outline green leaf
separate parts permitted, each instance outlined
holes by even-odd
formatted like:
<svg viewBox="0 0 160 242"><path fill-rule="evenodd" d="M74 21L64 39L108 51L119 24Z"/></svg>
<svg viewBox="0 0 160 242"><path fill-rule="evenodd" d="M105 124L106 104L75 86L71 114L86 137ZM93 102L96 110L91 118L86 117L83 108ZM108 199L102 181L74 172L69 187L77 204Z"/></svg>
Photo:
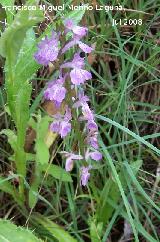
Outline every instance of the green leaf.
<svg viewBox="0 0 160 242"><path fill-rule="evenodd" d="M42 118L40 117L42 116L38 116L38 119L36 131L36 135L37 135L35 148L36 152L36 162L37 162L42 165L44 164L48 164L49 158L49 150L45 142L45 138L47 134L49 125L49 118L50 117L46 116Z"/></svg>
<svg viewBox="0 0 160 242"><path fill-rule="evenodd" d="M74 238L67 232L61 227L47 218L46 218L43 216L39 214L35 215L32 216L32 217L36 222L37 223L43 226L51 235L52 236L60 242L76 242L78 241Z"/></svg>
<svg viewBox="0 0 160 242"><path fill-rule="evenodd" d="M15 153L17 142L17 136L16 135L12 130L8 129L5 129L1 131L0 134L3 134L7 136L8 137L8 141L11 146L11 147Z"/></svg>
<svg viewBox="0 0 160 242"><path fill-rule="evenodd" d="M13 0L0 0L0 4L4 7L9 6L11 7L14 6L14 2L16 1ZM8 24L11 24L13 20L14 12L15 11L10 11L6 9L7 21Z"/></svg>
<svg viewBox="0 0 160 242"><path fill-rule="evenodd" d="M0 219L0 241L3 242L42 242L42 240L38 239L30 230L22 228L23 227L18 227L9 221L8 220L4 220Z"/></svg>
<svg viewBox="0 0 160 242"><path fill-rule="evenodd" d="M24 150L25 139L27 126L29 119L29 111L30 97L32 89L31 83L25 82L23 86L19 91L16 97L15 103L14 104L15 114L13 109L12 111L11 109L12 117L14 116L15 122L17 129L17 149L15 153L15 159L18 172L18 173L23 175L24 177L26 174L26 156ZM8 98L8 102L10 103L10 106L13 105L12 100L11 101L9 96Z"/></svg>
<svg viewBox="0 0 160 242"><path fill-rule="evenodd" d="M36 129L36 141L35 148L36 152L35 159L36 160L34 174L30 190L29 191L29 204L30 208L32 208L36 205L38 198L39 194L38 191L39 185L41 181L42 170L41 166L44 164L48 164L50 155L49 152L49 148L48 148L46 143L45 140L46 135L47 135L50 118L47 116L41 117L41 115L40 113L37 117L37 123L36 123L31 119L30 118L30 122Z"/></svg>
<svg viewBox="0 0 160 242"><path fill-rule="evenodd" d="M14 187L9 183L11 182L7 181L9 180L4 177L0 177L0 189L5 192L13 196L14 194Z"/></svg>
<svg viewBox="0 0 160 242"><path fill-rule="evenodd" d="M67 172L62 168L56 165L50 164L45 164L41 166L42 171L47 172L47 174L48 174L54 177L55 178L65 182L72 182L72 179L70 173Z"/></svg>
<svg viewBox="0 0 160 242"><path fill-rule="evenodd" d="M15 175L12 176L10 176L7 178L0 176L0 190L2 190L2 191L7 193L10 194L19 205L22 205L21 201L18 196L17 192L14 187L14 185L13 187L9 181L10 180L18 177Z"/></svg>
<svg viewBox="0 0 160 242"><path fill-rule="evenodd" d="M100 223L96 224L96 220L95 222L93 218L90 222L90 230L91 242L101 242L101 238L103 227L103 223Z"/></svg>
<svg viewBox="0 0 160 242"><path fill-rule="evenodd" d="M16 77L17 77L19 84L21 81L22 80L30 80L32 77L35 72L36 74L36 72L40 66L35 60L34 57L34 55L36 51L36 41L35 34L33 28L30 28L26 33L26 37L24 40L24 42L19 54L17 62L15 68Z"/></svg>
<svg viewBox="0 0 160 242"><path fill-rule="evenodd" d="M83 8L84 9L78 10L80 9L71 11L65 15L65 19L71 19L76 23L74 24L78 24L81 20L85 13L85 6L89 5L87 4L85 4Z"/></svg>
<svg viewBox="0 0 160 242"><path fill-rule="evenodd" d="M17 94L17 96L15 102L16 120L16 124L18 131L18 135L20 135L22 140L22 145L24 145L25 139L26 130L29 119L29 109L30 99L32 88L31 84L27 82L25 82Z"/></svg>
<svg viewBox="0 0 160 242"><path fill-rule="evenodd" d="M42 165L46 163L48 163L49 159L49 151L46 145L43 144L45 143L41 140L37 140L36 145L36 153L37 151L36 156L36 161Z"/></svg>
<svg viewBox="0 0 160 242"><path fill-rule="evenodd" d="M39 190L39 185L41 181L42 176L41 171L41 165L40 165L37 163L35 163L35 168L33 177L33 181L30 188L29 193L29 205L32 210L35 206L38 200L39 195L38 188Z"/></svg>

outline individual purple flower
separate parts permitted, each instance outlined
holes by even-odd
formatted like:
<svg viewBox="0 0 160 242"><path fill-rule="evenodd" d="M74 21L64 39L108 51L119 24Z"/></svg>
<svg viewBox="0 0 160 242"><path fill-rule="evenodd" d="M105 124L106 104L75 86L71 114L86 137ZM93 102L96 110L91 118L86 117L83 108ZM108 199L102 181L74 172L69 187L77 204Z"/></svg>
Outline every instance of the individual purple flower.
<svg viewBox="0 0 160 242"><path fill-rule="evenodd" d="M86 140L87 144L94 148L94 149L98 149L99 148L98 139L98 133L94 131L90 131L87 135Z"/></svg>
<svg viewBox="0 0 160 242"><path fill-rule="evenodd" d="M73 68L70 73L71 81L74 85L78 85L82 84L87 80L91 79L92 77L91 73L88 71L81 68L83 68L85 64L84 62L84 58L81 58L79 54L80 53L76 54L75 53L73 60L70 62L65 63L60 67L63 68Z"/></svg>
<svg viewBox="0 0 160 242"><path fill-rule="evenodd" d="M63 54L69 49L75 46L76 45L78 45L81 50L86 53L91 53L93 50L93 48L89 46L86 44L85 44L78 39L76 38L78 37L74 37L73 40L72 40L68 43L66 44L62 50L62 54Z"/></svg>
<svg viewBox="0 0 160 242"><path fill-rule="evenodd" d="M59 50L58 46L59 38L58 40L58 35L54 32L53 31L51 38L45 37L45 39L41 41L38 45L38 50L35 54L34 56L36 60L38 63L43 65L46 66L51 62L55 61L57 58Z"/></svg>
<svg viewBox="0 0 160 242"><path fill-rule="evenodd" d="M87 103L86 102L83 106L82 104L82 111L83 117L81 119L89 121L94 120L94 116L93 111L92 111Z"/></svg>
<svg viewBox="0 0 160 242"><path fill-rule="evenodd" d="M84 57L83 59L80 55L80 53L75 53L73 58L72 61L66 62L61 65L61 68L73 68L71 69L77 68L81 68L79 69L84 68L85 64L85 62Z"/></svg>
<svg viewBox="0 0 160 242"><path fill-rule="evenodd" d="M98 161L102 159L102 154L98 151L93 151L95 152L90 152L90 156L93 160Z"/></svg>
<svg viewBox="0 0 160 242"><path fill-rule="evenodd" d="M61 79L58 79L49 83L47 88L44 92L44 95L45 99L49 100L54 101L54 102L58 108L64 99L66 94L66 89L63 85L64 81L64 78L59 78Z"/></svg>
<svg viewBox="0 0 160 242"><path fill-rule="evenodd" d="M77 26L72 19L67 19L64 21L64 25L68 32L69 29L71 31L76 35L80 37L84 37L87 33L88 32L88 28L84 27Z"/></svg>
<svg viewBox="0 0 160 242"><path fill-rule="evenodd" d="M87 103L89 100L88 96L84 95L84 91L79 91L78 95L78 99L75 103L74 101L73 108L79 108L79 107L84 105L87 104Z"/></svg>
<svg viewBox="0 0 160 242"><path fill-rule="evenodd" d="M73 168L74 160L81 160L84 158L80 155L77 155L72 153L66 152L62 152L60 153L64 154L67 159L66 158L65 170L67 171L71 171Z"/></svg>
<svg viewBox="0 0 160 242"><path fill-rule="evenodd" d="M50 128L51 131L57 133L59 133L62 139L63 138L65 137L70 133L71 129L71 125L70 121L72 117L71 116L71 111L67 106L66 109L65 115L61 115L61 114L54 115L55 120L51 123Z"/></svg>
<svg viewBox="0 0 160 242"><path fill-rule="evenodd" d="M86 120L87 121L87 125L86 126L89 131L98 131L98 127L94 119L94 115L92 110L91 110L89 106L85 101L82 105L82 112L83 116L79 116L81 117L78 119L82 120Z"/></svg>
<svg viewBox="0 0 160 242"><path fill-rule="evenodd" d="M70 123L67 121L62 121L60 124L60 132L61 138L64 138L65 137L70 133L71 129L71 123Z"/></svg>
<svg viewBox="0 0 160 242"><path fill-rule="evenodd" d="M89 150L88 148L85 154L85 157L86 161L90 158L96 161L98 161L102 159L102 154L98 151L97 150L95 151L89 152Z"/></svg>
<svg viewBox="0 0 160 242"><path fill-rule="evenodd" d="M78 68L73 69L70 73L71 81L74 85L78 85L82 84L87 80L88 80L92 78L91 73L86 70L80 69Z"/></svg>
<svg viewBox="0 0 160 242"><path fill-rule="evenodd" d="M90 120L86 123L88 124L86 125L88 130L93 131L98 131L98 126L94 120L92 120L94 119Z"/></svg>
<svg viewBox="0 0 160 242"><path fill-rule="evenodd" d="M81 176L80 179L80 185L82 186L86 186L88 183L88 181L90 177L89 169L90 171L91 167L92 166L88 166L88 167L83 166L81 167L80 176Z"/></svg>

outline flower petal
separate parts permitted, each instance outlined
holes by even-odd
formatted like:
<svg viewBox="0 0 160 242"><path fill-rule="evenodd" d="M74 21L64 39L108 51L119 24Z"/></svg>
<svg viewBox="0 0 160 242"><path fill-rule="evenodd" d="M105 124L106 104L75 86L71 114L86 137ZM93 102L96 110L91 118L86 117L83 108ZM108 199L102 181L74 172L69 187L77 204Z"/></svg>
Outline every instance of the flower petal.
<svg viewBox="0 0 160 242"><path fill-rule="evenodd" d="M69 172L70 171L73 169L73 160L71 158L67 158L69 159L66 159L65 170Z"/></svg>
<svg viewBox="0 0 160 242"><path fill-rule="evenodd" d="M86 186L90 177L89 169L90 171L91 167L90 166L86 167L82 166L84 167L81 167L81 175L80 182L81 186Z"/></svg>
<svg viewBox="0 0 160 242"><path fill-rule="evenodd" d="M98 161L102 159L102 154L98 151L94 151L96 152L90 152L90 156L93 160Z"/></svg>
<svg viewBox="0 0 160 242"><path fill-rule="evenodd" d="M59 133L60 129L60 123L56 121L55 121L51 123L50 128L51 131L57 133Z"/></svg>
<svg viewBox="0 0 160 242"><path fill-rule="evenodd" d="M70 134L71 128L71 124L69 122L63 121L60 123L60 132L61 138L63 138L67 136L68 134L69 132Z"/></svg>
<svg viewBox="0 0 160 242"><path fill-rule="evenodd" d="M92 77L91 73L85 70L77 68L74 69L70 72L71 82L76 85L80 85L82 82L82 84L87 80L91 79Z"/></svg>
<svg viewBox="0 0 160 242"><path fill-rule="evenodd" d="M93 50L93 48L92 48L86 44L85 44L80 41L79 42L79 47L86 53L91 53Z"/></svg>
<svg viewBox="0 0 160 242"><path fill-rule="evenodd" d="M89 29L85 27L75 26L72 28L73 33L74 33L79 36L82 37L83 37L87 34L88 30Z"/></svg>

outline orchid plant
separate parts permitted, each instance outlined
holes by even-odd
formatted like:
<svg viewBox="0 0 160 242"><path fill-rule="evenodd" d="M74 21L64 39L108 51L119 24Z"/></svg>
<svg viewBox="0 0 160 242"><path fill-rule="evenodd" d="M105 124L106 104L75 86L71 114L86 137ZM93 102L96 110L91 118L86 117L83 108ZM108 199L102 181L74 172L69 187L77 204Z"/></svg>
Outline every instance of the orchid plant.
<svg viewBox="0 0 160 242"><path fill-rule="evenodd" d="M102 155L99 151L98 138L98 127L95 121L94 112L90 109L89 102L89 97L84 94L85 88L85 82L92 78L92 74L87 70L85 70L85 58L80 56L82 52L87 54L92 52L93 48L82 42L82 38L86 36L88 32L87 28L76 25L72 19L64 19L62 25L63 30L57 33L54 30L51 37L47 37L38 44L38 49L34 56L38 63L45 66L49 65L50 63L59 62L59 77L55 80L49 82L44 93L44 98L53 102L60 112L53 116L53 121L50 125L50 130L55 133L58 133L64 140L72 132L74 132L74 143L76 143L78 148L76 150L66 151L61 152L66 159L65 169L69 172L74 168L75 161L79 162L80 168L80 183L82 186L86 186L90 177L90 171L92 168L92 160L97 161L102 160ZM71 60L64 60L66 52L72 49L76 50ZM62 104L64 104L64 112L61 111ZM63 39L65 41L59 41Z"/></svg>

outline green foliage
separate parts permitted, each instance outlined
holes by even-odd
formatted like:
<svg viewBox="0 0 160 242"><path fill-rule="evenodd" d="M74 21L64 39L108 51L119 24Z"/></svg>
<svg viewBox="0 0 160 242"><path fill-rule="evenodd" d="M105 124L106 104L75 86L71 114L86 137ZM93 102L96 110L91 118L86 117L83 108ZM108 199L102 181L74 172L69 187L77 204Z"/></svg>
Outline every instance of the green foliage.
<svg viewBox="0 0 160 242"><path fill-rule="evenodd" d="M49 150L45 141L47 135L50 119L50 118L46 116L41 118L38 114L37 120L36 135L36 142L35 146L36 154L36 162L42 165L44 164L48 164L49 160Z"/></svg>
<svg viewBox="0 0 160 242"><path fill-rule="evenodd" d="M29 205L31 208L35 206L38 198L38 190L40 182L41 182L42 172L41 166L44 164L48 164L49 160L49 150L45 141L45 137L47 133L50 119L46 116L41 118L41 117L40 113L37 117L37 123L33 122L33 119L32 122L33 128L35 129L36 133L35 149L36 153L35 158L36 163L35 164L35 168L33 176L33 179L29 193Z"/></svg>
<svg viewBox="0 0 160 242"><path fill-rule="evenodd" d="M30 230L22 228L23 227L18 227L9 221L0 219L0 241L3 242L42 242L42 240L38 239Z"/></svg>
<svg viewBox="0 0 160 242"><path fill-rule="evenodd" d="M68 19L73 19L76 24L78 24L81 20L83 17L85 13L85 6L84 8L79 10L78 8L78 10L74 10L69 12L66 14L65 13L65 18ZM86 6L89 4L84 5Z"/></svg>
<svg viewBox="0 0 160 242"><path fill-rule="evenodd" d="M44 217L44 216L37 214L39 215L35 215L31 217L35 220L35 222L43 226L45 230L47 230L53 238L54 238L60 242L77 242L77 240L71 236L71 235L58 225L47 218Z"/></svg>
<svg viewBox="0 0 160 242"><path fill-rule="evenodd" d="M103 223L101 222L97 224L96 225L96 221L92 220L89 222L90 228L90 232L91 242L101 242L101 238L103 229Z"/></svg>
<svg viewBox="0 0 160 242"><path fill-rule="evenodd" d="M33 28L30 28L26 33L26 37L24 40L23 46L22 47L18 56L17 62L15 67L15 71L18 79L19 79L19 83L22 80L27 80L31 79L38 69L40 65L34 60L34 54L36 50L36 41L35 34Z"/></svg>
<svg viewBox="0 0 160 242"><path fill-rule="evenodd" d="M18 12L15 16L13 21L6 30L5 30L0 39L0 54L6 58L5 70L6 72L6 78L5 83L6 87L9 110L12 117L15 123L17 130L16 136L11 135L12 131L7 131L9 136L10 136L9 140L14 151L14 156L17 169L17 173L24 177L26 176L26 155L24 151L24 147L26 132L27 127L29 119L29 109L30 99L32 87L28 80L34 73L31 71L24 75L23 72L18 71L16 63L20 63L23 60L23 66L25 66L27 59L24 59L21 52L25 53L28 51L28 47L31 42L31 34L33 38L33 29L31 29L34 25L43 20L44 16L42 11L37 9L36 11L23 10ZM20 178L20 193L24 200L23 178ZM35 1L28 1L27 4L35 4ZM21 49L23 42L25 46ZM30 59L33 59L33 56L30 56Z"/></svg>
<svg viewBox="0 0 160 242"><path fill-rule="evenodd" d="M1 134L3 134L7 136L9 144L10 144L12 149L13 149L14 153L16 151L17 137L15 133L11 130L9 129L4 129L6 130L2 130L0 133Z"/></svg>
<svg viewBox="0 0 160 242"><path fill-rule="evenodd" d="M99 204L101 204L101 206L98 206L97 213L97 219L105 224L107 224L113 213L114 209L109 203L108 205L107 199L110 198L113 202L113 204L118 204L121 200L121 194L118 186L115 180L113 179L109 179L106 183L101 193ZM124 191L128 190L127 189L127 186L124 174L125 174L125 171L123 166L122 166L118 174L119 179ZM136 175L142 165L142 161L136 161L131 163L131 169L134 175Z"/></svg>
<svg viewBox="0 0 160 242"><path fill-rule="evenodd" d="M6 10L7 19L7 23L10 24L12 23L14 14L14 11L12 11ZM13 6L15 1L13 0L0 0L0 5L1 3L3 7L7 6L11 6L12 7Z"/></svg>
<svg viewBox="0 0 160 242"><path fill-rule="evenodd" d="M72 179L70 173L67 172L62 168L56 165L50 164L45 164L41 166L42 171L48 173L46 174L50 175L55 178L60 180L61 181L68 182L72 182Z"/></svg>
<svg viewBox="0 0 160 242"><path fill-rule="evenodd" d="M10 176L7 178L0 176L0 190L7 193L11 195L15 201L15 202L21 206L22 206L22 202L18 196L18 194L16 190L11 184L9 180L18 178L19 177L15 175L11 175L13 176Z"/></svg>

